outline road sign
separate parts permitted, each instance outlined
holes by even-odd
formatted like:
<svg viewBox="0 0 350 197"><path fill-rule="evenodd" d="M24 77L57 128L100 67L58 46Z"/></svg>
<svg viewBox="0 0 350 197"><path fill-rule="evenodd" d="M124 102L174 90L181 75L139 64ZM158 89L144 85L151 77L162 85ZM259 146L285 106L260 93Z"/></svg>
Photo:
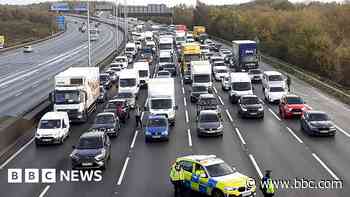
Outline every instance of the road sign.
<svg viewBox="0 0 350 197"><path fill-rule="evenodd" d="M87 4L85 3L81 3L74 6L74 11L83 12L87 12Z"/></svg>
<svg viewBox="0 0 350 197"><path fill-rule="evenodd" d="M65 17L63 16L57 16L56 18L56 22L58 26L59 30L64 30L65 28Z"/></svg>
<svg viewBox="0 0 350 197"><path fill-rule="evenodd" d="M5 36L0 35L0 49L4 48L5 42Z"/></svg>
<svg viewBox="0 0 350 197"><path fill-rule="evenodd" d="M53 3L52 5L51 3L51 7L50 10L53 11L68 11L70 10L69 5L68 3Z"/></svg>

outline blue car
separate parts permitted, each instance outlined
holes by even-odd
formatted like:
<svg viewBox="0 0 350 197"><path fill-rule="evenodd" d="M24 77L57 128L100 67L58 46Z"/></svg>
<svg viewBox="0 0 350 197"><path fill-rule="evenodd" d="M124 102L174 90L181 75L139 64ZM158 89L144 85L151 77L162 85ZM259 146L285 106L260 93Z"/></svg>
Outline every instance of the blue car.
<svg viewBox="0 0 350 197"><path fill-rule="evenodd" d="M166 142L169 138L169 124L168 120L165 116L159 115L151 115L150 117L149 115L145 128L145 141L147 142L153 140L166 140Z"/></svg>

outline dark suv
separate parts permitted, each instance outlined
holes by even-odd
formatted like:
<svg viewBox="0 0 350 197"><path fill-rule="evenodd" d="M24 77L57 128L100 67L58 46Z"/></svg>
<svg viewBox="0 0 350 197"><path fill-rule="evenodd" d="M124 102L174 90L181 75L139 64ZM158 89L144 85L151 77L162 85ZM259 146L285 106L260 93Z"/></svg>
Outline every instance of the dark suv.
<svg viewBox="0 0 350 197"><path fill-rule="evenodd" d="M111 112L103 112L105 113L100 113L96 115L95 121L92 127L92 130L97 131L101 131L106 133L110 136L116 137L118 133L120 130L120 126L118 117L113 113Z"/></svg>
<svg viewBox="0 0 350 197"><path fill-rule="evenodd" d="M109 138L107 134L103 132L97 132L88 132L84 133L80 136L78 144L75 146L73 146L73 151L70 156L73 169L84 168L100 168L105 169L107 164L108 159L110 159L111 143Z"/></svg>
<svg viewBox="0 0 350 197"><path fill-rule="evenodd" d="M217 111L217 112L221 117L221 108L215 95L211 94L201 94L199 97L197 104L197 110L196 108L197 113L197 117L199 115L200 111L205 110L213 110Z"/></svg>
<svg viewBox="0 0 350 197"><path fill-rule="evenodd" d="M128 104L127 100L123 99L113 99L112 101L111 99L105 107L104 112L112 112L116 114L120 120L124 123L130 118L130 107Z"/></svg>
<svg viewBox="0 0 350 197"><path fill-rule="evenodd" d="M328 115L324 112L318 111L305 111L302 116L300 121L301 125L301 129L305 132L310 135L319 136L334 136L336 132L336 128L334 124L330 119Z"/></svg>
<svg viewBox="0 0 350 197"><path fill-rule="evenodd" d="M240 116L241 117L247 117L264 118L264 107L262 103L259 98L255 95L242 95L238 101L239 108L238 109L238 113Z"/></svg>

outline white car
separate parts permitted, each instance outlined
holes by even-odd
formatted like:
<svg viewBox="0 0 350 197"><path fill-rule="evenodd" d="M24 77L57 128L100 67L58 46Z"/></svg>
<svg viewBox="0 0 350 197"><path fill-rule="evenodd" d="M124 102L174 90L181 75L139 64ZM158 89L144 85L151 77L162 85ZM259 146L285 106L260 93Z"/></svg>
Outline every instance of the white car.
<svg viewBox="0 0 350 197"><path fill-rule="evenodd" d="M196 41L192 38L187 38L186 41L186 43L192 43Z"/></svg>
<svg viewBox="0 0 350 197"><path fill-rule="evenodd" d="M167 71L160 71L157 73L157 77L155 78L171 78L171 73Z"/></svg>
<svg viewBox="0 0 350 197"><path fill-rule="evenodd" d="M23 51L25 53L29 53L33 52L33 49L31 45L26 45L28 46L24 46Z"/></svg>
<svg viewBox="0 0 350 197"><path fill-rule="evenodd" d="M221 79L229 76L229 68L226 66L216 66L213 71L215 80L220 81L221 81Z"/></svg>
<svg viewBox="0 0 350 197"><path fill-rule="evenodd" d="M210 53L209 46L204 44L205 45L200 45L201 52L204 56L205 55Z"/></svg>
<svg viewBox="0 0 350 197"><path fill-rule="evenodd" d="M283 96L287 94L287 91L285 87L281 86L266 86L268 87L264 88L264 94L265 100L266 100L271 103L278 102L280 101Z"/></svg>
<svg viewBox="0 0 350 197"><path fill-rule="evenodd" d="M276 71L264 71L262 78L262 81L263 89L266 88L270 86L280 86L284 88L286 88L286 85L285 80L283 76L280 72Z"/></svg>
<svg viewBox="0 0 350 197"><path fill-rule="evenodd" d="M122 64L122 68L124 69L127 68L128 64L128 57L126 56L119 56L115 57L115 58L113 62L119 63Z"/></svg>

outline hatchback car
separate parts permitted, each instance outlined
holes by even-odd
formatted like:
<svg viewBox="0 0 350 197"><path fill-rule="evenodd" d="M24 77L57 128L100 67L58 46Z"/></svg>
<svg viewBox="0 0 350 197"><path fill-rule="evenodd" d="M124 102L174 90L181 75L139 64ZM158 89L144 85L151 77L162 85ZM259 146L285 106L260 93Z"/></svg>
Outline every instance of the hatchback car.
<svg viewBox="0 0 350 197"><path fill-rule="evenodd" d="M245 95L241 96L238 102L239 107L238 108L238 113L240 116L241 117L249 117L260 118L264 118L264 107L262 101L255 95Z"/></svg>
<svg viewBox="0 0 350 197"><path fill-rule="evenodd" d="M104 112L112 112L116 114L120 120L124 123L130 118L130 108L126 100L124 99L111 99L113 100L109 100L107 105L105 107Z"/></svg>
<svg viewBox="0 0 350 197"><path fill-rule="evenodd" d="M110 139L106 133L102 132L84 132L80 137L77 145L73 146L73 150L70 155L72 167L73 169L86 168L100 168L105 169L107 164L108 159L110 159L111 145Z"/></svg>
<svg viewBox="0 0 350 197"><path fill-rule="evenodd" d="M150 117L149 115L145 128L145 141L147 142L151 140L168 140L169 138L169 124L168 120L165 116L159 115L151 115Z"/></svg>
<svg viewBox="0 0 350 197"><path fill-rule="evenodd" d="M281 117L281 118L286 119L286 118L299 117L303 114L303 112L311 109L311 107L309 107L301 97L293 94L287 94L282 97L279 106L279 113Z"/></svg>
<svg viewBox="0 0 350 197"><path fill-rule="evenodd" d="M33 52L33 50L32 46L28 45L29 46L24 46L23 49L24 54L25 53L29 53Z"/></svg>
<svg viewBox="0 0 350 197"><path fill-rule="evenodd" d="M223 134L223 124L220 117L216 110L201 110L197 118L197 135L200 136L222 136Z"/></svg>
<svg viewBox="0 0 350 197"><path fill-rule="evenodd" d="M120 130L120 126L118 117L115 114L111 112L107 112L103 113L100 113L96 115L94 123L92 127L92 130L105 132L106 133L110 136L116 137L117 135Z"/></svg>
<svg viewBox="0 0 350 197"><path fill-rule="evenodd" d="M324 112L318 111L307 111L303 113L303 114L300 121L301 125L301 129L310 135L321 136L334 136L336 132L336 128L334 124L330 119L328 115Z"/></svg>
<svg viewBox="0 0 350 197"><path fill-rule="evenodd" d="M191 91L190 98L191 102L197 102L201 94L208 94L209 92L209 88L207 86L203 85L192 85L192 89Z"/></svg>
<svg viewBox="0 0 350 197"><path fill-rule="evenodd" d="M133 92L125 91L126 92L122 91L124 92L118 92L118 94L117 95L113 97L113 99L117 99L126 100L128 105L129 105L131 109L135 108L136 102L136 98L135 94L131 93Z"/></svg>
<svg viewBox="0 0 350 197"><path fill-rule="evenodd" d="M205 110L213 110L217 111L218 114L221 114L221 108L215 95L211 94L203 94L201 95L200 95L197 103L197 107L196 112L197 110L197 116L199 115L200 111Z"/></svg>

